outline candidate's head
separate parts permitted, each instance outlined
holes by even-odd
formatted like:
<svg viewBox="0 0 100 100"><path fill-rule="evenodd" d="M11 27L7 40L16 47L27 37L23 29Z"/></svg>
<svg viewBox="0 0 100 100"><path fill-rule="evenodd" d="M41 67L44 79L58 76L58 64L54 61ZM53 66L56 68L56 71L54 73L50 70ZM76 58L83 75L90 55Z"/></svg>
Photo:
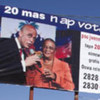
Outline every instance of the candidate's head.
<svg viewBox="0 0 100 100"><path fill-rule="evenodd" d="M44 57L49 58L51 58L51 60L54 56L56 51L56 47L55 43L52 39L48 38L44 40L43 45L43 53Z"/></svg>
<svg viewBox="0 0 100 100"><path fill-rule="evenodd" d="M35 27L31 26L33 25L28 25L28 23L26 26L25 24L19 32L19 37L18 38L20 43L24 48L28 48L32 45L34 44L36 37L37 33Z"/></svg>

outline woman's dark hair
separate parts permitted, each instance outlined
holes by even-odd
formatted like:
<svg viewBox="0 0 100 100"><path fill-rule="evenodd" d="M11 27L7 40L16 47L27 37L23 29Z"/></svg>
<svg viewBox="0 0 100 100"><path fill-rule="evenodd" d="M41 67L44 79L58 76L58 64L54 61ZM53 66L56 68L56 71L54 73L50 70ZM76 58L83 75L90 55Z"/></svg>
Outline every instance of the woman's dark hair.
<svg viewBox="0 0 100 100"><path fill-rule="evenodd" d="M54 40L50 38L46 38L43 42L42 48L43 47L44 47L46 41L48 41L48 40L54 43L54 44L56 48L56 44Z"/></svg>

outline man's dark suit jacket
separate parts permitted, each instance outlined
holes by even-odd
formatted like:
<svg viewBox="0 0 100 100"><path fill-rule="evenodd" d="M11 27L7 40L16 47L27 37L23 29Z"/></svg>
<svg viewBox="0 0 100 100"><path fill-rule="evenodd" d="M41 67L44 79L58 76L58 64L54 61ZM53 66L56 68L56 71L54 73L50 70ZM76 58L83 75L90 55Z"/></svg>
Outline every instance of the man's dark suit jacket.
<svg viewBox="0 0 100 100"><path fill-rule="evenodd" d="M4 83L17 84L24 84L25 80L24 72L23 72L22 68L21 59L20 55L19 50L16 43L14 39L0 38L0 83Z"/></svg>

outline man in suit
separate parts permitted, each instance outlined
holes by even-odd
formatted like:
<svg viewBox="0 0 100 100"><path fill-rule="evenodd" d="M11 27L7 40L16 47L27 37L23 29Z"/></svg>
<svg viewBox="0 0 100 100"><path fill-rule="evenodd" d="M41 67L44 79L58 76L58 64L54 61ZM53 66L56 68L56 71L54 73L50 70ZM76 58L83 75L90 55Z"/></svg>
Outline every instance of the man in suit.
<svg viewBox="0 0 100 100"><path fill-rule="evenodd" d="M12 39L8 39L0 38L0 82L4 83L19 84L24 84L25 80L23 79L25 79L24 72L26 72L26 68L35 64L37 64L37 61L40 61L39 57L36 55L34 55L26 56L23 50L21 49L26 49L30 48L30 46L34 44L36 37L37 33L35 28L31 25L27 24L23 26L19 32L19 34L18 38Z"/></svg>

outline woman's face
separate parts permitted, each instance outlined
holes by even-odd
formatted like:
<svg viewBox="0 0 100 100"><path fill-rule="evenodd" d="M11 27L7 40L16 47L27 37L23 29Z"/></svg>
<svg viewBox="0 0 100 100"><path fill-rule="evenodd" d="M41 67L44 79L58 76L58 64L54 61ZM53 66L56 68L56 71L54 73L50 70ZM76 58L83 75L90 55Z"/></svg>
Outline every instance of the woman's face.
<svg viewBox="0 0 100 100"><path fill-rule="evenodd" d="M52 41L48 40L46 41L45 42L45 43L43 47L43 55L47 58L53 58L55 54L55 48L56 48L54 43Z"/></svg>

